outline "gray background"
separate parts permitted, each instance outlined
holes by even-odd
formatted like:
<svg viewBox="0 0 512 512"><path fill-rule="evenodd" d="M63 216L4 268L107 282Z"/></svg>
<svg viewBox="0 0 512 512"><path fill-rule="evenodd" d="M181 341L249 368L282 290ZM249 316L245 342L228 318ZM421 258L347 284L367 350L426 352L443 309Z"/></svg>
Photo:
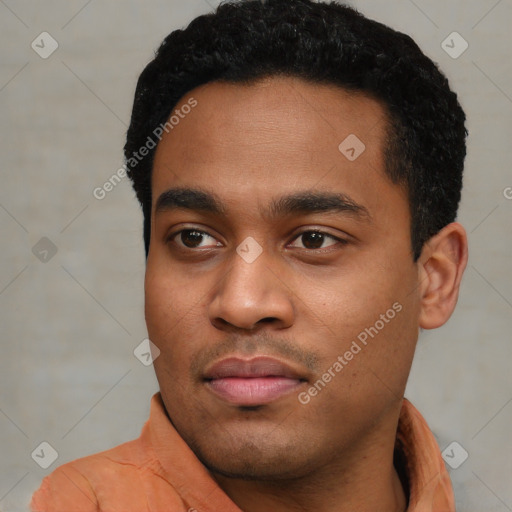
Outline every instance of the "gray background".
<svg viewBox="0 0 512 512"><path fill-rule="evenodd" d="M122 150L137 77L165 35L218 4L212 0L88 1L80 0L39 2L0 0L0 81L1 147L0 230L2 245L0 275L1 354L0 359L0 511L27 510L29 498L42 479L58 465L137 437L148 415L150 396L158 389L152 366L143 366L132 352L146 336L143 314L144 261L141 212L126 178L100 202L91 193L122 166ZM445 327L422 333L406 394L427 419L442 449L456 440L470 455L458 469L450 469L459 511L512 511L512 383L510 366L512 315L512 202L511 147L512 82L511 55L512 1L508 0L455 1L397 0L390 2L363 0L351 3L371 17L410 34L448 76L467 113L470 134L463 199L459 218L469 233L470 258L457 311ZM45 440L58 451L58 458L46 471L38 466L30 454ZM60 46L48 59L42 59L30 46L43 30L49 32ZM441 43L456 30L470 45L457 59L447 54ZM40 238L47 237L57 248L56 254L42 252L51 246ZM448 39L452 52L461 48L460 41Z"/></svg>

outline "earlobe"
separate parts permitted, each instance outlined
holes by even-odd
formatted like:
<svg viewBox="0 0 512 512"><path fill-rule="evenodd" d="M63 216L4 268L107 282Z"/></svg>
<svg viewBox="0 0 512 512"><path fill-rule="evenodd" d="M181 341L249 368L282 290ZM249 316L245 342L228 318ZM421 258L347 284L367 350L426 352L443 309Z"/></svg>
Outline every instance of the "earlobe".
<svg viewBox="0 0 512 512"><path fill-rule="evenodd" d="M446 226L426 243L418 262L419 267L420 293L420 304L419 327L426 329L433 329L441 326L449 319L456 305L462 276L467 264L468 255L467 236L463 227L458 223L451 223Z"/></svg>

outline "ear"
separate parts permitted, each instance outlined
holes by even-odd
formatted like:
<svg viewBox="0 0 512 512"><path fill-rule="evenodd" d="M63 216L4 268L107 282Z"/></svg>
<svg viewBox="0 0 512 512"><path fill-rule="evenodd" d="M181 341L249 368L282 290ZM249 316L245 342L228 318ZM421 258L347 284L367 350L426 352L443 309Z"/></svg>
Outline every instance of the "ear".
<svg viewBox="0 0 512 512"><path fill-rule="evenodd" d="M460 223L450 223L437 234L426 242L418 261L420 296L420 303L419 326L425 329L433 329L441 326L448 320L453 312L457 302L462 276L467 264L468 256L467 234Z"/></svg>

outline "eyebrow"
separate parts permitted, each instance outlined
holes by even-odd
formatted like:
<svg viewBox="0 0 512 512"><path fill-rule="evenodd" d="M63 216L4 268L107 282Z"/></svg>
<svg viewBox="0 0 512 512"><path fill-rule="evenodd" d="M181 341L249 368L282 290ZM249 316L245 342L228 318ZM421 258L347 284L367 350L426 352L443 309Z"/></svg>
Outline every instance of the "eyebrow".
<svg viewBox="0 0 512 512"><path fill-rule="evenodd" d="M371 214L366 207L358 203L344 193L320 192L305 190L286 195L270 201L268 208L268 214L269 218L283 217L294 214L331 213L345 213L362 220L371 221ZM193 188L172 188L165 191L159 196L155 206L155 213L183 209L202 212L225 217L227 209L221 200L213 193Z"/></svg>

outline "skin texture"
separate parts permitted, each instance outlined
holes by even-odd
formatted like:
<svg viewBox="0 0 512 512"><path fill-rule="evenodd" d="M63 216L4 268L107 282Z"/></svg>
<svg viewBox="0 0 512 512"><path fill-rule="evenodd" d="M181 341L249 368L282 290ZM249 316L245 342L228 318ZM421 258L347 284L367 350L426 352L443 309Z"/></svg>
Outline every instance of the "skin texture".
<svg viewBox="0 0 512 512"><path fill-rule="evenodd" d="M383 151L386 129L386 112L376 100L332 86L313 84L291 77L271 77L249 85L210 83L192 90L175 108L179 108L193 95L198 105L160 141L156 152L152 180L153 212L145 285L146 317L149 336L161 352L154 364L163 400L172 423L230 497L246 512L312 510L404 511L406 507L405 495L393 465L393 450L398 417L420 327L432 329L445 323L454 309L467 256L465 229L453 222L427 243L418 263L412 260L409 207L405 190L391 182L384 173ZM227 356L271 356L293 367L303 380L297 389L268 404L250 408L233 405L213 394L203 379L207 367ZM366 209L367 216L350 212L309 212L272 216L268 209L269 201L288 194L313 191L344 194ZM224 216L180 207L155 212L155 204L162 193L173 187L195 188L212 194L225 206ZM348 350L361 332L372 326L397 302L402 308L361 349L306 405L298 400ZM349 161L337 147L351 133L365 143L365 149L355 161ZM257 241L263 252L249 264L235 250L248 236ZM324 240L312 242L310 230L324 231ZM203 231L203 236L182 234L183 229Z"/></svg>

